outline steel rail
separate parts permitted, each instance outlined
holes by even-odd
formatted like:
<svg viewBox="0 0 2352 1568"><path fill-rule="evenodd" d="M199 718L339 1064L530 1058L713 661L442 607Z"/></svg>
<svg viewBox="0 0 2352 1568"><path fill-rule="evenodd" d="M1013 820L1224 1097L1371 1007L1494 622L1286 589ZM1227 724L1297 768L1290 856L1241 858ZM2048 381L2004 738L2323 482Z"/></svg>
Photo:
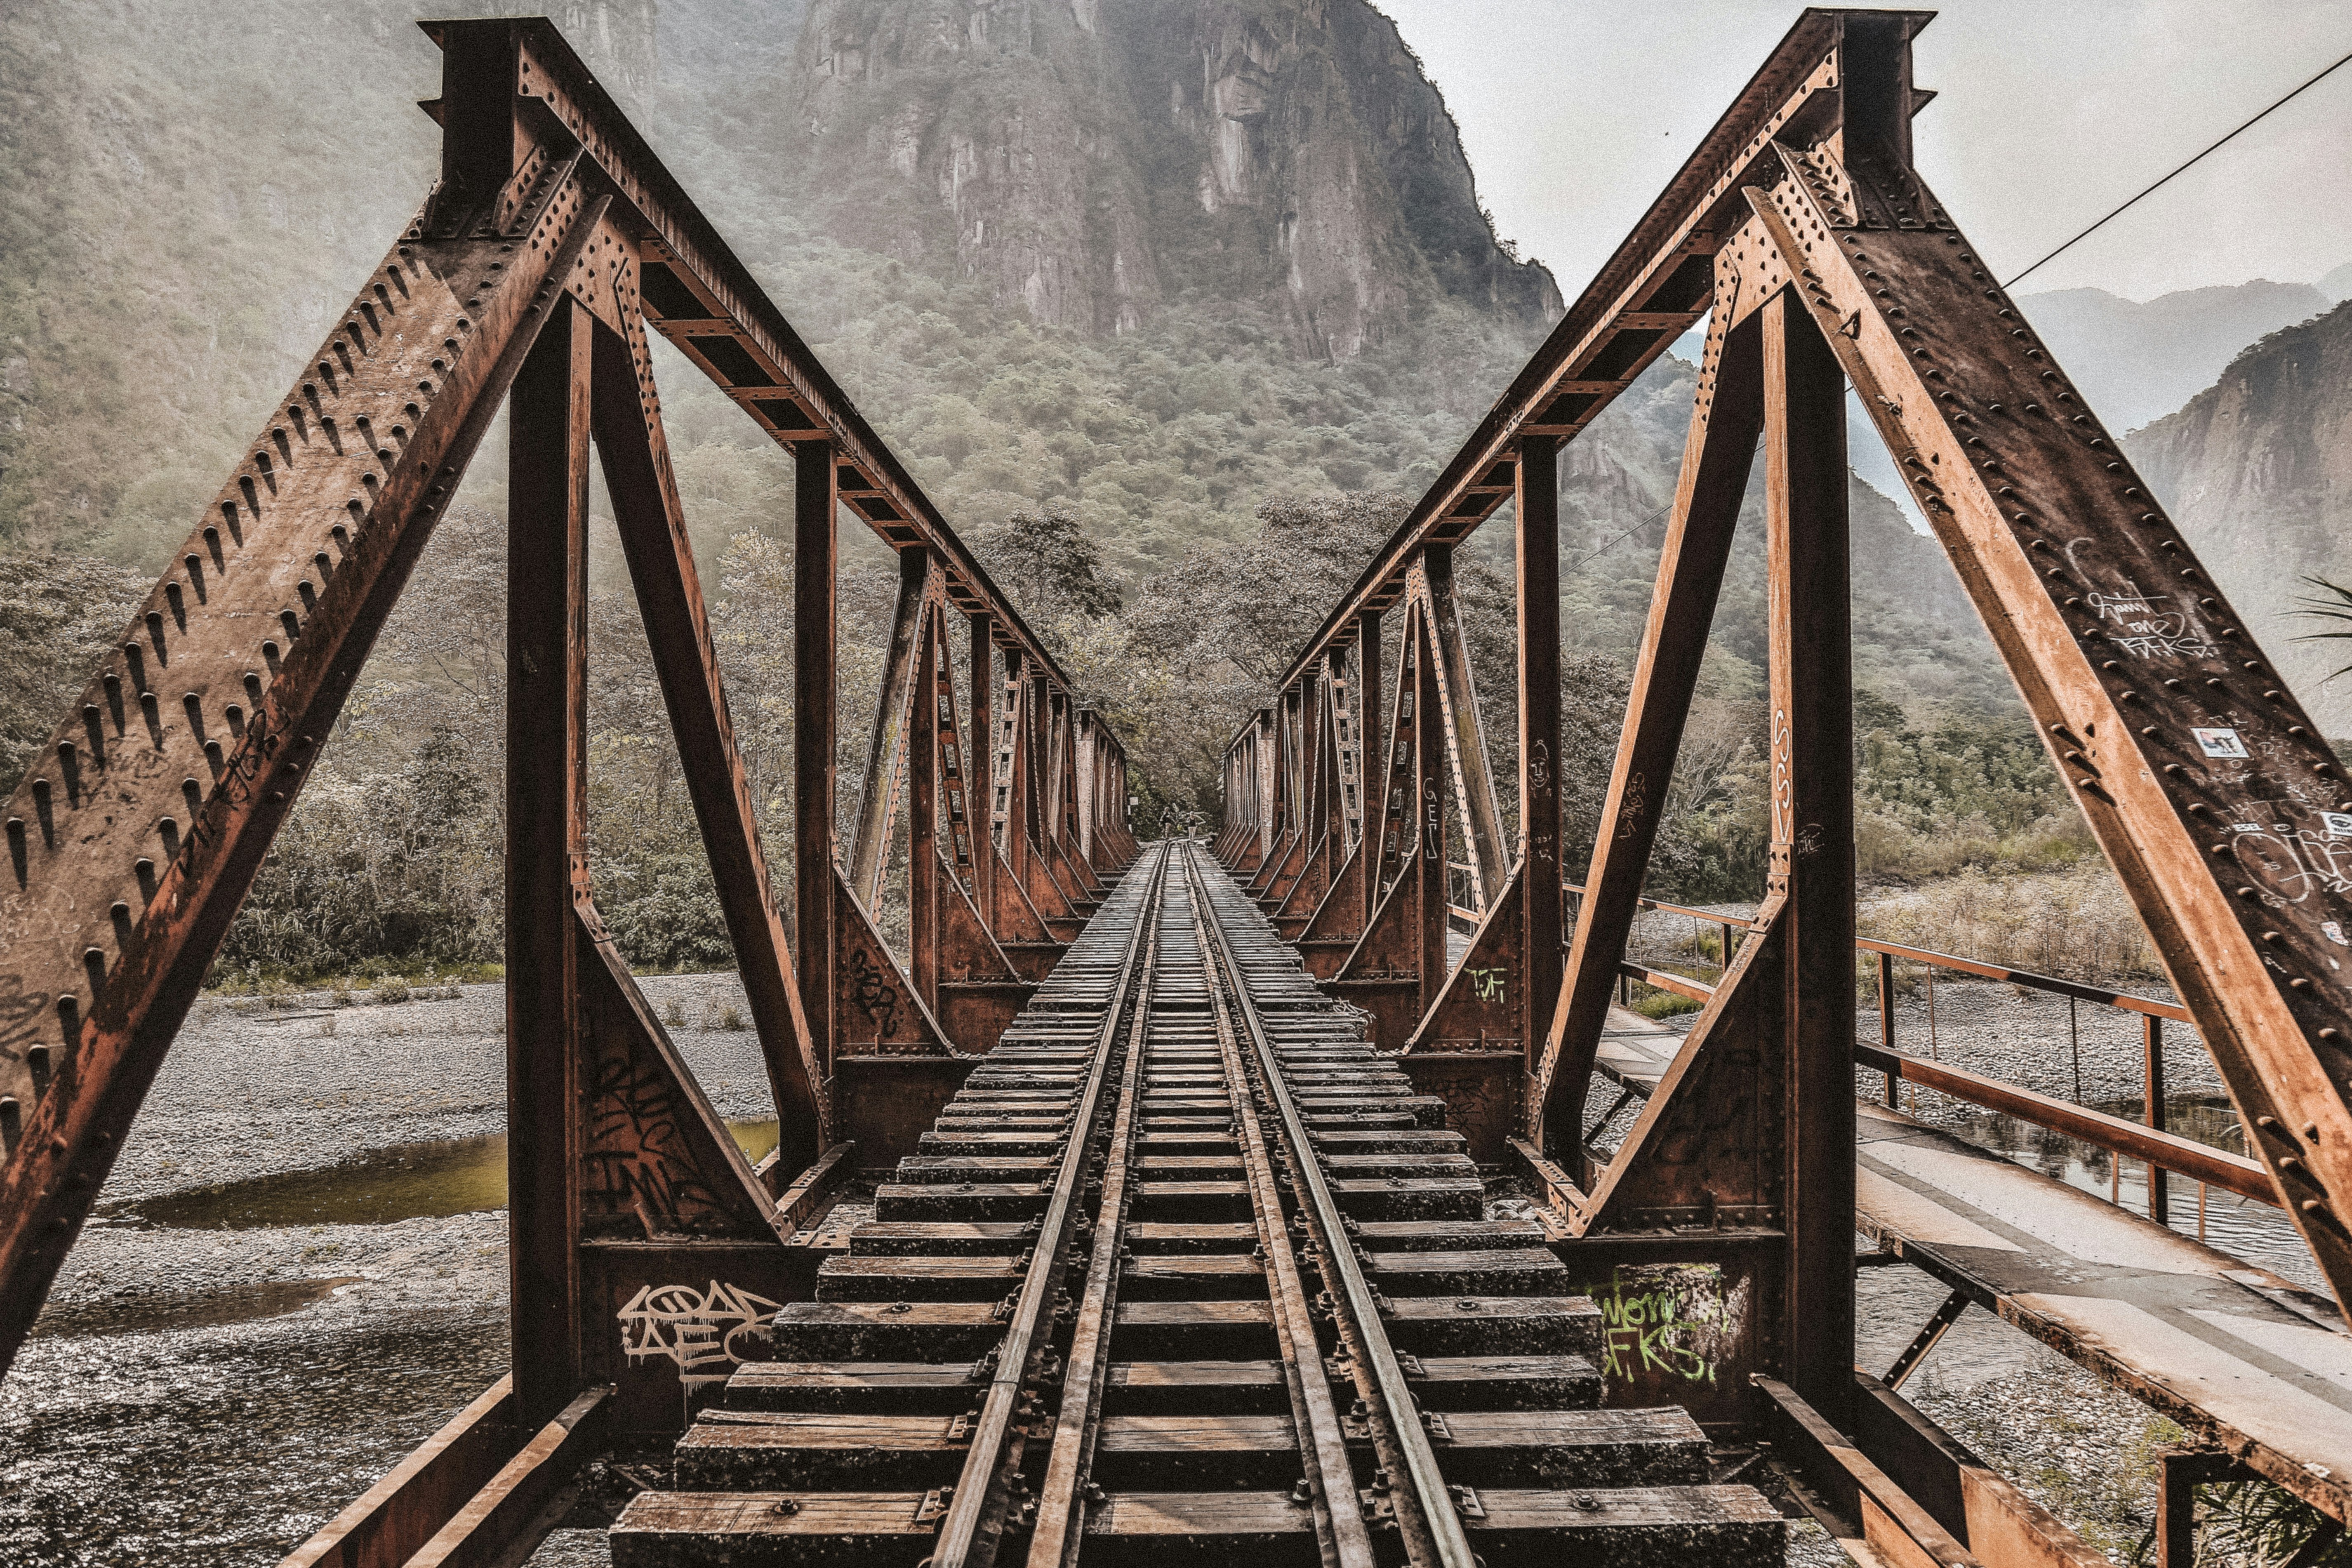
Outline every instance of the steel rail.
<svg viewBox="0 0 2352 1568"><path fill-rule="evenodd" d="M1138 919L1145 952L1139 987L1144 1002L1130 1011L1127 1050L1109 1136L1085 1289L1073 1333L1046 1469L1039 1488L1035 1524L1026 1558L1031 1568L1053 1568L1076 1563L1084 1536L1084 1507L1100 1410L1110 1363L1110 1343L1129 1201L1129 1167L1154 994L1159 978L1160 925L1166 889L1162 877Z"/></svg>
<svg viewBox="0 0 2352 1568"><path fill-rule="evenodd" d="M1392 1489L1402 1479L1397 1517L1409 1559L1417 1568L1478 1568L1479 1559L1468 1541L1401 1364L1382 1324L1377 1299L1364 1273L1244 975L1221 917L1206 922L1228 991L1247 1033L1265 1093L1276 1111L1294 1185L1321 1255L1321 1268L1336 1305L1339 1329L1353 1360L1373 1418L1374 1445ZM1213 914L1217 912L1189 843L1183 868L1196 896Z"/></svg>
<svg viewBox="0 0 2352 1568"><path fill-rule="evenodd" d="M1073 1117L1055 1184L1016 1302L955 1492L929 1560L932 1568L991 1568L1002 1532L1008 1453L1016 1433L1014 1420L1030 1376L1030 1361L1045 1346L1048 1312L1066 1267L1071 1227L1102 1106L1104 1086L1122 1023L1139 997L1145 935L1155 928L1170 856L1163 845L1147 872L1150 877L1101 1029L1081 1102Z"/></svg>
<svg viewBox="0 0 2352 1568"><path fill-rule="evenodd" d="M1318 1536L1327 1563L1351 1568L1375 1561L1341 1428L1323 1369L1319 1347L1290 1232L1284 1222L1280 1188L1266 1152L1266 1136L1251 1094L1233 1015L1222 985L1206 985L1212 1009L1268 1275L1268 1291L1304 1468L1311 1489ZM1192 847L1186 856L1188 883L1192 887L1194 934L1207 973L1217 972L1209 910Z"/></svg>

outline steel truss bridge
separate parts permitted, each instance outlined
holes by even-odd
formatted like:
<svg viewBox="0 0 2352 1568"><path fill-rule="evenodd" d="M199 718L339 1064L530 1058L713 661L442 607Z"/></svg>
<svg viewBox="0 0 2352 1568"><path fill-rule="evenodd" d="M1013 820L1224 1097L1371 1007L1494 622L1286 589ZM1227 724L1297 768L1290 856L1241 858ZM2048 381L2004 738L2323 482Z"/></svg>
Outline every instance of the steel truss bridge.
<svg viewBox="0 0 2352 1568"><path fill-rule="evenodd" d="M302 1564L517 1563L562 1518L588 1458L657 1451L670 1469L613 1528L616 1563L1147 1563L1237 1551L1322 1564L1780 1559L1782 1508L1809 1512L1864 1564L2091 1565L2103 1558L1903 1398L1899 1384L1970 1301L1993 1309L2181 1421L2191 1442L2165 1458L2160 1556L2187 1568L2198 1482L2259 1475L2318 1510L2317 1551L2352 1517L2352 1351L2336 1304L2168 1229L2167 1172L2278 1207L2339 1302L2352 1281L2352 998L2342 972L2352 798L2336 759L2171 522L1913 167L1911 43L1929 12L1806 11L1229 744L1216 840L1135 841L1121 743L554 29L542 19L428 23L444 53L441 177L288 393L10 802L0 902L0 1367L20 1346L309 768L494 415L510 410L507 907L513 1370L287 1561ZM2158 1108L2163 1019L2193 1024L2250 1130L2248 1159L1905 1053L1857 1043L1845 417L1850 384L1906 476L2168 971L2176 1004L1864 942L1895 958L1992 974L2139 1013ZM640 992L594 908L585 832L588 475L601 463L778 1109L779 1149L744 1158ZM1706 357L1632 697L1591 865L1559 858L1559 450L1702 319ZM769 878L664 437L647 333L663 335L795 459L795 832L790 921ZM1764 900L1730 925L1713 984L1630 961L1626 942L1757 451L1766 496L1772 840ZM853 832L835 830L836 526L845 508L898 552L900 589ZM1893 1109L1901 1079L2043 1121L2147 1166L2146 1215L1979 1155ZM1452 551L1507 503L1517 557L1518 776L1494 778L1454 594ZM1915 1262L1953 1293L1884 1379L1853 1366L1856 1267ZM1685 1037L1611 1010L1628 973L1703 1001ZM1486 1201L1499 1170L1538 1200L1514 1217ZM1885 1104L1857 1104L1856 1066L1884 1076ZM877 925L887 898L908 910L895 947Z"/></svg>

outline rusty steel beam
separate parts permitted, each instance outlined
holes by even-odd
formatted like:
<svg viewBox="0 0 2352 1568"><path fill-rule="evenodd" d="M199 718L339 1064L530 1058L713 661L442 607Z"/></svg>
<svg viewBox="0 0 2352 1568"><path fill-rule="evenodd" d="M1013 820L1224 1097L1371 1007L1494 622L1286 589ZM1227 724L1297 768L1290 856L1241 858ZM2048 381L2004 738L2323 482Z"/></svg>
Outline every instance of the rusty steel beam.
<svg viewBox="0 0 2352 1568"><path fill-rule="evenodd" d="M1447 773L1471 871L1474 897L1482 910L1498 891L1510 864L1491 766L1487 759L1474 674L1463 633L1450 545L1433 545L1424 552L1421 573L1408 573L1408 592L1422 597L1434 652L1438 698L1444 737Z"/></svg>
<svg viewBox="0 0 2352 1568"><path fill-rule="evenodd" d="M625 333L597 331L593 411L595 442L672 731L761 1047L781 1128L776 1157L789 1174L804 1168L830 1143L830 1107L819 1089L822 1077L771 880L747 772L734 737L727 697L666 438L642 321L630 318Z"/></svg>
<svg viewBox="0 0 2352 1568"><path fill-rule="evenodd" d="M1800 1330L1787 1336L1784 1379L1831 1420L1850 1426L1853 1398L1854 1150L1853 1043L1855 885L1847 471L1843 376L1829 348L1783 289L1762 310L1771 819L1766 892L1783 896L1780 1017L1764 1020L1766 1034L1779 1036L1786 1089L1782 1227L1788 1237L1782 1310Z"/></svg>
<svg viewBox="0 0 2352 1568"><path fill-rule="evenodd" d="M1559 771L1561 696L1557 439L1544 435L1522 439L1517 478L1515 550L1517 589L1519 844L1517 886L1523 926L1516 1011L1522 1050L1530 1076L1538 1068L1542 1040L1562 984L1564 895L1560 858L1561 808Z"/></svg>
<svg viewBox="0 0 2352 1568"><path fill-rule="evenodd" d="M916 665L930 589L931 559L921 546L911 546L898 552L899 586L874 722L870 729L856 827L847 872L852 889L870 909L878 905L899 800L905 785L910 708L917 690Z"/></svg>
<svg viewBox="0 0 2352 1568"><path fill-rule="evenodd" d="M835 949L834 901L837 686L835 583L838 553L836 472L829 440L797 442L793 448L796 474L794 557L794 695L795 907L803 1011L819 1078L831 1079L836 1047L831 982L809 955L830 955Z"/></svg>
<svg viewBox="0 0 2352 1568"><path fill-rule="evenodd" d="M441 511L555 301L587 286L584 261L604 209L570 160L541 159L478 210L444 204L445 223L415 226L374 270L267 424L9 804L10 877L0 884L0 923L10 932L0 1007L0 1127L15 1121L0 1192L0 1367L14 1357L271 841Z"/></svg>
<svg viewBox="0 0 2352 1568"><path fill-rule="evenodd" d="M853 481L847 491L854 511L893 546L920 544L939 556L967 607L987 607L999 632L1066 689L1069 679L921 489L551 24L543 18L430 21L420 24L442 48L478 54L494 86L511 89L524 121L541 135L578 142L585 163L610 183L644 251L643 307L648 322L684 353L783 447L824 438Z"/></svg>
<svg viewBox="0 0 2352 1568"><path fill-rule="evenodd" d="M2145 485L1910 165L1898 113L1864 121L1850 116L1840 144L1778 150L1780 176L1748 193L1755 224L1790 268L1790 290L1837 355L2002 653L2058 770L2120 879L2229 1088L2259 1154L2339 1301L2352 1290L2352 989L2344 969L2352 904L2336 846L2338 822L2352 828L2352 788L2318 731ZM1898 83L1907 80L1907 48L1856 63Z"/></svg>
<svg viewBox="0 0 2352 1568"><path fill-rule="evenodd" d="M828 1145L839 921L831 813L833 517L842 482L867 523L947 563L946 596L985 622L1035 680L1038 702L1070 710L1066 679L546 22L432 24L445 52L440 183L291 387L11 801L0 928L9 932L0 998L0 1367L22 1341L257 870L445 505L517 376L513 493L512 873L518 1395L525 1418L539 1419L578 1390L585 1222L776 1245L771 1204L652 1018L586 900L583 829L585 464L592 427L603 454L664 692L796 1166ZM802 456L800 735L802 923L824 981L796 1001L658 424L642 329L650 319L730 390L771 389L741 403ZM629 1096L668 1106L685 1141L656 1149L609 1116ZM1117 773L1124 756L1107 729L1093 735L1085 761ZM624 1201L637 1180L664 1184L656 1201ZM1101 780L1064 777L1069 801Z"/></svg>
<svg viewBox="0 0 2352 1568"><path fill-rule="evenodd" d="M583 1145L579 1045L585 1032L572 914L574 900L587 896L587 625L593 321L583 305L560 298L511 392L508 588L505 935L512 1353L518 1419L528 1426L545 1420L570 1400L582 1383L577 1174Z"/></svg>
<svg viewBox="0 0 2352 1568"><path fill-rule="evenodd" d="M1719 321L1711 324L1686 444L1609 788L1603 805L1563 980L1528 1099L1529 1137L1542 1147L1549 1129L1570 1140L1554 1152L1573 1156L1591 1069L1617 977L1615 967L1632 927L1706 643L1763 418L1760 337L1753 327L1732 332ZM1727 270L1717 298L1730 293Z"/></svg>
<svg viewBox="0 0 2352 1568"><path fill-rule="evenodd" d="M367 1491L335 1516L281 1561L279 1568L375 1568L380 1563L404 1563L499 1473L523 1443L515 1423L511 1373L499 1379Z"/></svg>
<svg viewBox="0 0 2352 1568"><path fill-rule="evenodd" d="M1425 544L1452 542L1472 531L1510 495L1510 486L1486 483L1498 466L1507 463L1522 433L1573 438L1706 310L1711 297L1712 258L1728 232L1748 219L1740 193L1759 161L1769 162L1772 137L1812 133L1834 125L1842 108L1839 52L1851 26L1892 26L1916 31L1933 13L1917 11L1834 11L1816 8L1804 12L1641 220L1576 300L1389 541L1311 637L1276 685L1287 688L1331 642L1350 639L1360 613L1394 604L1412 560Z"/></svg>

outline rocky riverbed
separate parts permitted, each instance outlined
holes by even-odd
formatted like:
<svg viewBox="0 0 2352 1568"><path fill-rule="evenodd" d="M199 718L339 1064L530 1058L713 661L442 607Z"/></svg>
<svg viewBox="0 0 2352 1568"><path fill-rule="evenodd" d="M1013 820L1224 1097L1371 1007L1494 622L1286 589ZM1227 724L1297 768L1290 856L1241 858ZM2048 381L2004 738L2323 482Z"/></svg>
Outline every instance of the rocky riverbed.
<svg viewBox="0 0 2352 1568"><path fill-rule="evenodd" d="M0 1561L16 1568L231 1565L268 1568L502 1373L507 1364L503 988L471 984L378 1004L370 994L202 1001L180 1036L37 1326L0 1389ZM756 1037L740 1026L744 1000L733 975L647 976L640 982L720 1112L755 1139L770 1109ZM564 1531L534 1560L543 1565L601 1561L596 1532Z"/></svg>

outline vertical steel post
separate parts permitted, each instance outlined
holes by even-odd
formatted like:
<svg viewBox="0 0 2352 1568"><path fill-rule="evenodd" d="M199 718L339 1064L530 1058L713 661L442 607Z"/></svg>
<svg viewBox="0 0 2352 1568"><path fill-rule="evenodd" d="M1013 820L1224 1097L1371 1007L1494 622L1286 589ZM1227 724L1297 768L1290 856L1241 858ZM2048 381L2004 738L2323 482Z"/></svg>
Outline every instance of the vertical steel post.
<svg viewBox="0 0 2352 1568"><path fill-rule="evenodd" d="M1559 613L1558 437L1528 435L1520 440L1515 499L1518 658L1520 892L1524 923L1521 1042L1529 1072L1536 1071L1559 997L1564 954L1562 927L1564 900L1559 844L1561 816L1559 775L1561 685Z"/></svg>
<svg viewBox="0 0 2352 1568"><path fill-rule="evenodd" d="M512 1352L518 1424L531 1431L563 1407L580 1388L583 1364L579 1260L582 1025L574 900L586 883L586 616L593 319L574 299L561 295L513 385L510 401L507 675L506 978Z"/></svg>
<svg viewBox="0 0 2352 1568"><path fill-rule="evenodd" d="M1786 1056L1786 1154L1788 1382L1840 1429L1850 1429L1853 1393L1855 1100L1853 1083L1855 943L1850 598L1843 376L1836 360L1800 304L1785 289L1763 307L1773 811L1772 878L1786 889L1782 1033Z"/></svg>
<svg viewBox="0 0 2352 1568"><path fill-rule="evenodd" d="M919 620L907 744L908 836L909 976L926 1006L938 1007L940 909L937 778L939 771L939 655L944 642L938 621L939 605L928 596ZM928 556L919 545L909 552Z"/></svg>
<svg viewBox="0 0 2352 1568"><path fill-rule="evenodd" d="M1382 731L1381 687L1382 679L1381 612L1373 608L1358 616L1358 678L1355 695L1359 756L1359 832L1357 873L1361 922L1369 922L1377 905L1381 876L1380 855L1381 825L1385 819L1388 778L1386 742Z"/></svg>
<svg viewBox="0 0 2352 1568"><path fill-rule="evenodd" d="M2143 1015L2144 1079L2144 1117L2147 1126L2158 1131L2164 1131L2167 1090L2164 1058L2163 1020L2152 1015ZM2147 1216L2161 1226L2169 1224L2168 1173L2152 1162L2147 1166Z"/></svg>
<svg viewBox="0 0 2352 1568"><path fill-rule="evenodd" d="M1876 955L1878 1005L1880 1016L1880 1044L1883 1049L1893 1051L1895 1037L1893 985L1893 956L1883 952ZM1884 1102L1889 1109L1896 1106L1898 1083L1895 1074L1891 1071L1885 1076Z"/></svg>
<svg viewBox="0 0 2352 1568"><path fill-rule="evenodd" d="M966 808L972 846L973 879L972 895L974 906L993 931L997 925L993 900L996 858L993 847L992 819L996 734L996 687L992 664L992 616L985 611L967 615L970 640L969 710L973 723L965 762L970 776Z"/></svg>
<svg viewBox="0 0 2352 1568"><path fill-rule="evenodd" d="M814 1057L829 1076L836 1040L831 1005L834 986L835 714L837 512L838 483L832 444L822 440L793 444L797 476L794 577L795 879L798 934L797 972Z"/></svg>

